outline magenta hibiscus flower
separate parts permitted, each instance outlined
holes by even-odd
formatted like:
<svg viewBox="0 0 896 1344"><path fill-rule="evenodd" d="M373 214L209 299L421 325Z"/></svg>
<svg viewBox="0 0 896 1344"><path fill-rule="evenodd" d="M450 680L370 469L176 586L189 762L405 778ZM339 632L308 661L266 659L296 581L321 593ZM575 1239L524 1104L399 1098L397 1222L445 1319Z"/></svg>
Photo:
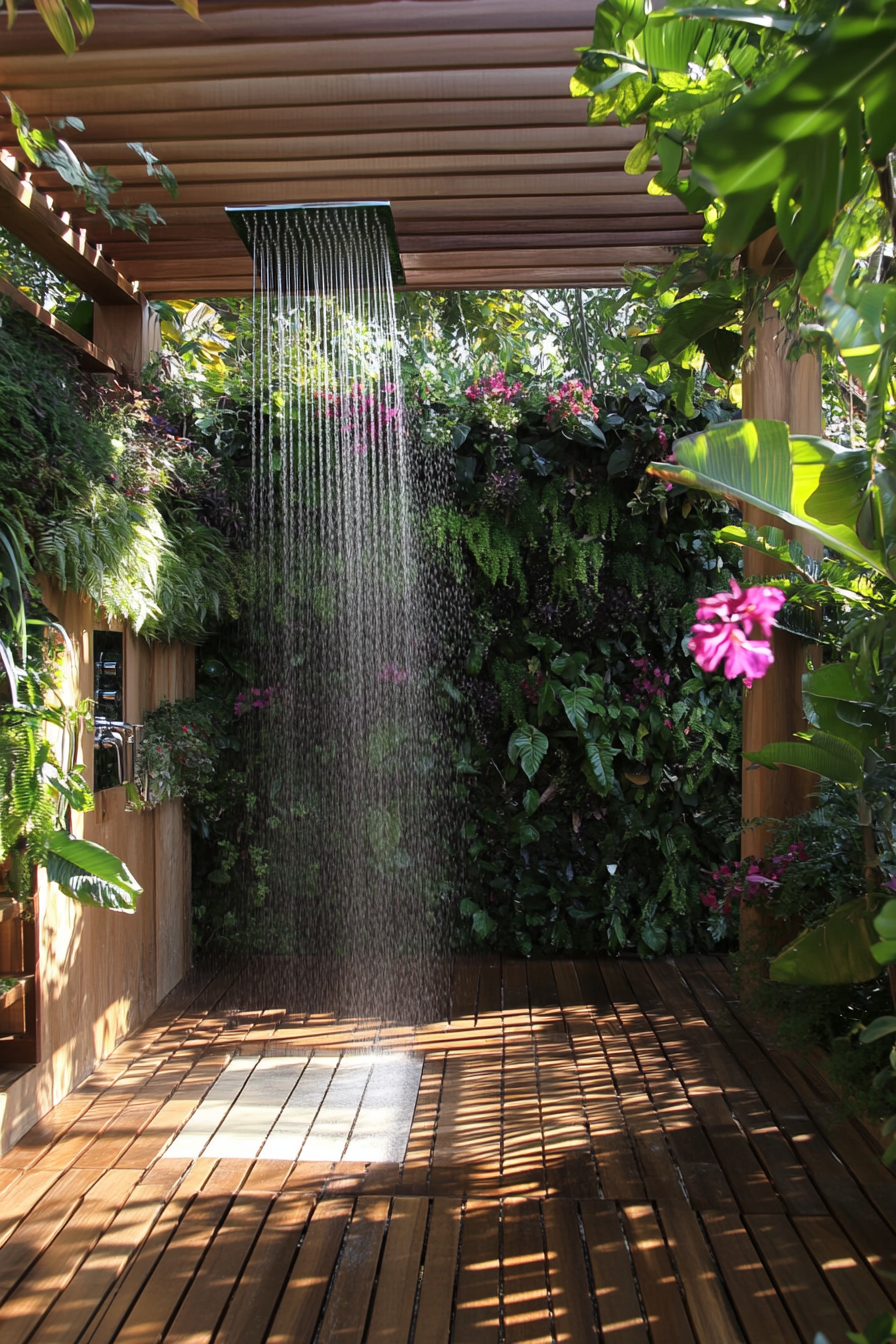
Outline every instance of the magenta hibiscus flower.
<svg viewBox="0 0 896 1344"><path fill-rule="evenodd" d="M787 599L779 589L763 586L752 587L744 590L732 578L729 592L699 599L697 610L697 620L692 627L691 650L699 666L706 671L714 671L724 660L724 674L729 680L743 675L745 687L749 688L753 680L763 677L774 659L769 640L775 615ZM764 638L750 638L755 633L760 633Z"/></svg>

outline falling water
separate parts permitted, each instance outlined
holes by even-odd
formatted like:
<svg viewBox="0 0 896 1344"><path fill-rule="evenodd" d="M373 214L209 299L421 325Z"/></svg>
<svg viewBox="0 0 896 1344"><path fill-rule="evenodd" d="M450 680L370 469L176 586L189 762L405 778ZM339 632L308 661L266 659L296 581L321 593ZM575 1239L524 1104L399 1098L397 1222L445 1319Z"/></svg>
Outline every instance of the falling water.
<svg viewBox="0 0 896 1344"><path fill-rule="evenodd" d="M433 471L412 451L402 396L388 225L375 209L321 207L302 210L245 212L243 220L257 275L251 523L255 578L251 641L257 688L254 788L267 813L260 841L268 849L267 895L250 922L253 944L292 986L298 1009L416 1021L444 1015L447 989L446 928L453 894L451 777L438 700L439 625L432 570L421 547L420 522L435 485Z"/></svg>

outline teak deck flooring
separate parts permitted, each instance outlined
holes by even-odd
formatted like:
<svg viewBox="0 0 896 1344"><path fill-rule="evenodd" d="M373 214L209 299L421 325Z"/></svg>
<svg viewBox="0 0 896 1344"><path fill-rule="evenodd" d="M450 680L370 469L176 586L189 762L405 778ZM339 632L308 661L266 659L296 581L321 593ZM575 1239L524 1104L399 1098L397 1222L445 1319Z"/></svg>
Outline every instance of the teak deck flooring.
<svg viewBox="0 0 896 1344"><path fill-rule="evenodd" d="M419 1029L231 1009L234 984L252 972L240 962L185 980L153 1018L0 1160L0 1338L4 1344L263 1344L476 1344L488 1341L521 1344L810 1344L820 1329L836 1344L896 1302L896 1246L896 1183L864 1129L840 1117L834 1097L810 1064L768 1049L743 1016L721 960L504 962L486 958L456 964L452 1021ZM337 1053L367 1049L374 1039L424 1056L423 1073L406 1159L398 1164L165 1157L166 1152L234 1053Z"/></svg>

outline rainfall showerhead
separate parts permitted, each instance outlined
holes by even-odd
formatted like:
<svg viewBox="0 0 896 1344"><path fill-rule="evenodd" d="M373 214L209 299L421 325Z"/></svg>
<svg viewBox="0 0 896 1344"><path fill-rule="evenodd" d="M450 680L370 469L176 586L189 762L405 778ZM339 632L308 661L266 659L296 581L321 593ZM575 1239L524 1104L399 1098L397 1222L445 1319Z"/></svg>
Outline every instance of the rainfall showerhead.
<svg viewBox="0 0 896 1344"><path fill-rule="evenodd" d="M383 228L388 248L393 285L405 285L406 279L402 264L391 206L388 201L351 201L343 202L308 203L251 207L226 207L226 213L250 254L254 251L250 221L263 216L275 226L282 225L285 231L287 223L300 239L311 239L314 224L325 211L332 223L349 223L349 216L379 220Z"/></svg>

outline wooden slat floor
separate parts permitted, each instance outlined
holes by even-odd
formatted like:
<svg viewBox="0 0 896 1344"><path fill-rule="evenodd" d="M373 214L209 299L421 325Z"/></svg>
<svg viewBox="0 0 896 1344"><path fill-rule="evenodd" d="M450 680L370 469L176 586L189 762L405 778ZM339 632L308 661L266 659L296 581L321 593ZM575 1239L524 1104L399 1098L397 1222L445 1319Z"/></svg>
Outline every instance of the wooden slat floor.
<svg viewBox="0 0 896 1344"><path fill-rule="evenodd" d="M212 1344L360 1344L504 1341L508 1344L810 1344L821 1329L835 1344L895 1303L896 1219L896 1186L864 1128L845 1119L813 1066L770 1049L749 1027L721 960L531 962L485 959L455 965L452 1021L419 1028L231 1008L234 984L252 974L244 963L190 976L149 1022L0 1160L0 1338L4 1344ZM241 1053L338 1054L369 1049L373 1041L422 1056L423 1072L405 1160L397 1164L165 1156L230 1059Z"/></svg>

